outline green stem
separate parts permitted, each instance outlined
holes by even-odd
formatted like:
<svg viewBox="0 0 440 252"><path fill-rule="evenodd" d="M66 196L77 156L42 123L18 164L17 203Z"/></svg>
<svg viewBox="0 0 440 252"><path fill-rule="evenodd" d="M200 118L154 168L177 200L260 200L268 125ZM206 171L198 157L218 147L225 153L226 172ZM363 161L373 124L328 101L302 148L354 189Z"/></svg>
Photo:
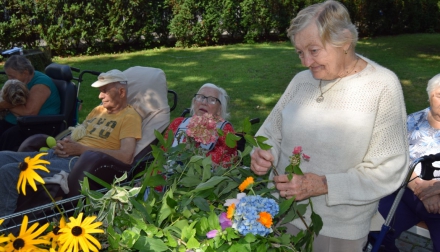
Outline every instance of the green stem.
<svg viewBox="0 0 440 252"><path fill-rule="evenodd" d="M44 189L49 197L50 197L51 200L54 204L57 209L61 215L61 216L65 216L64 215L62 211L56 203L56 202L45 186L44 184L41 184Z"/></svg>

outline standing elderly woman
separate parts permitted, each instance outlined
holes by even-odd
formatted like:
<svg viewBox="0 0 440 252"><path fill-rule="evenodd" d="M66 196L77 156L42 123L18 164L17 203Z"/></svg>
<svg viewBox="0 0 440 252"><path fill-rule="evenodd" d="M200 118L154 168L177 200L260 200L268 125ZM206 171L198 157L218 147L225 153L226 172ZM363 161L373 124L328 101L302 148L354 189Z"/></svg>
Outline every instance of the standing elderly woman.
<svg viewBox="0 0 440 252"><path fill-rule="evenodd" d="M210 83L205 83L199 90L192 99L191 110L190 114L193 115L201 116L206 113L210 114L219 121L217 124L217 128L222 129L225 135L219 137L215 142L205 145L201 145L202 148L209 150L206 155L211 156L213 163L226 167L231 164L231 158L236 155L236 148L231 148L226 145L225 140L227 133L234 133L233 126L227 121L225 121L229 116L227 108L228 95L224 89ZM174 133L174 141L173 146L176 146L179 142L179 136L178 138L179 131L186 130L188 124L191 118L178 117L172 121L169 127Z"/></svg>
<svg viewBox="0 0 440 252"><path fill-rule="evenodd" d="M323 219L323 227L314 243L314 251L361 251L366 243L372 217L376 213L379 199L395 191L403 180L408 163L405 133L405 106L400 82L394 73L372 61L355 53L355 47L358 37L356 29L351 21L347 10L341 3L330 0L304 8L292 21L288 33L303 65L308 69L297 74L291 81L286 90L257 133L268 138L267 143L274 147L268 151L255 149L251 157L251 169L258 175L266 174L273 163L279 174L283 174L295 146L300 146L311 159L307 162L300 163L304 176L294 175L290 182L287 175L271 176L281 197L289 198L294 197L299 201L312 199L314 211ZM306 227L296 218L288 227L288 232L295 234ZM306 221L310 222L310 209L305 213Z"/></svg>
<svg viewBox="0 0 440 252"><path fill-rule="evenodd" d="M49 76L35 70L30 61L25 57L21 55L13 55L5 62L4 69L9 79L16 79L26 84L29 91L29 97L24 105L15 106L5 101L0 102L0 109L6 109L10 111L3 120L0 121L0 150L9 150L16 151L22 142L30 135L38 133L47 133L44 127L40 128L36 128L30 132L22 132L17 124L16 116L39 115L59 114L60 110L60 97L57 88Z"/></svg>
<svg viewBox="0 0 440 252"><path fill-rule="evenodd" d="M435 171L434 174L435 179L427 181L417 178L421 172L421 167L419 163L412 176L414 180L409 183L406 189L395 213L392 225L395 232L389 232L382 242L384 246L383 251L399 251L395 245L395 241L400 235L404 231L415 225L420 221L424 221L428 227L433 244L433 251L440 251L440 190L435 191L436 186L440 189L440 171ZM407 121L410 160L413 161L421 156L440 153L440 138L438 137L440 133L440 74L438 74L430 79L427 86L427 91L430 103L430 107L409 115ZM379 212L386 218L394 201L396 193L388 196L382 199L379 204Z"/></svg>

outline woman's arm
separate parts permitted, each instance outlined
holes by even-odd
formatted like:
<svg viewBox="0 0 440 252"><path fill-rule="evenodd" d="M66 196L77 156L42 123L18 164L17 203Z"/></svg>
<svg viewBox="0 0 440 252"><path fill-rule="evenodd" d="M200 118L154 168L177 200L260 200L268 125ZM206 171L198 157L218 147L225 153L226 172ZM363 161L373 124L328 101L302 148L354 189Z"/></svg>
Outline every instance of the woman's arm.
<svg viewBox="0 0 440 252"><path fill-rule="evenodd" d="M13 107L9 109L13 114L17 116L36 115L38 114L41 108L45 102L49 97L51 93L50 88L43 84L36 84L30 89L29 96L27 100L26 104Z"/></svg>

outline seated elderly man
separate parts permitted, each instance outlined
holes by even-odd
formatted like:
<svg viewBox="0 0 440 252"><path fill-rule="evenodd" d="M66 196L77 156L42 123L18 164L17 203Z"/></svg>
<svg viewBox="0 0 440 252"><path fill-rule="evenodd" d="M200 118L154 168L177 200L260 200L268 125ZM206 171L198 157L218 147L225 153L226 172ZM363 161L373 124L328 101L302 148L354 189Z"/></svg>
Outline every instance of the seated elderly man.
<svg viewBox="0 0 440 252"><path fill-rule="evenodd" d="M38 174L45 176L51 176L62 171L69 172L82 153L89 150L99 151L108 154L121 161L128 164L132 163L137 139L141 139L141 118L132 106L127 103L127 78L120 70L112 70L108 72L100 74L97 81L92 84L92 86L100 89L99 97L102 101L102 104L94 108L88 115L83 123L85 135L75 141L67 137L57 142L56 146L48 151L48 154L40 158L51 162L47 167L50 173L43 172ZM39 152L21 152L1 151L0 156L0 195L2 199L0 202L0 217L13 213L16 207L18 196L17 189L17 184L20 174L19 163L24 161L25 157L33 157Z"/></svg>

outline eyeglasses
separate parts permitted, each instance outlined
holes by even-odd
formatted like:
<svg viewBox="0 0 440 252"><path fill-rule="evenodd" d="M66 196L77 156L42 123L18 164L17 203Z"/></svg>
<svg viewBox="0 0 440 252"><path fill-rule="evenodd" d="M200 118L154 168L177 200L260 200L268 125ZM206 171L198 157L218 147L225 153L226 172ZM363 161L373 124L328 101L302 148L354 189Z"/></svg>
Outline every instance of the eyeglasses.
<svg viewBox="0 0 440 252"><path fill-rule="evenodd" d="M217 101L220 105L221 104L220 100L217 98L210 96L208 96L208 97L201 94L195 94L194 97L197 102L204 102L205 98L207 101L207 103L214 105Z"/></svg>

